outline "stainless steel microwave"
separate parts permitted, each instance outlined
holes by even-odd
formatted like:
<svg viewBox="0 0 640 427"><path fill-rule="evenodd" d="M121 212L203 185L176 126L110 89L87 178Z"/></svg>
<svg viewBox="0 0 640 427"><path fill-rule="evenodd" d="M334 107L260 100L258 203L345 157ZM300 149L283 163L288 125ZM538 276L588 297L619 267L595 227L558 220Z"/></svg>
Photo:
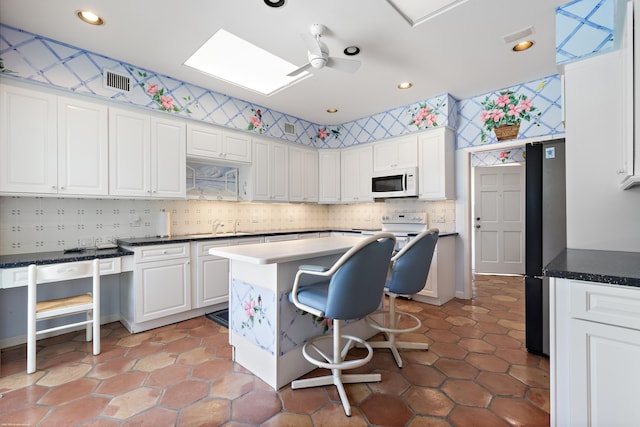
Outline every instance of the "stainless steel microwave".
<svg viewBox="0 0 640 427"><path fill-rule="evenodd" d="M405 168L374 172L372 179L372 193L374 198L409 197L414 197L418 196L418 168Z"/></svg>

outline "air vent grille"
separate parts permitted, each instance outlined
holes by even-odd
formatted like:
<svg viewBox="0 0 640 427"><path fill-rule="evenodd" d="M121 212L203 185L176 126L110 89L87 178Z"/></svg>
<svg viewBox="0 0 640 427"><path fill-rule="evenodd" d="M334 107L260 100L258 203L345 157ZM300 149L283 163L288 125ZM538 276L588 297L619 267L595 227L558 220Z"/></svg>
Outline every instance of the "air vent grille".
<svg viewBox="0 0 640 427"><path fill-rule="evenodd" d="M529 36L534 34L534 28L530 26L526 28L508 35L503 36L505 43L510 44L516 41L522 40L523 39Z"/></svg>
<svg viewBox="0 0 640 427"><path fill-rule="evenodd" d="M288 135L295 136L295 125L290 123L284 123L284 133Z"/></svg>
<svg viewBox="0 0 640 427"><path fill-rule="evenodd" d="M131 93L133 89L131 83L131 78L127 76L115 73L114 71L104 70L103 75L103 83L104 87L114 89L123 92Z"/></svg>

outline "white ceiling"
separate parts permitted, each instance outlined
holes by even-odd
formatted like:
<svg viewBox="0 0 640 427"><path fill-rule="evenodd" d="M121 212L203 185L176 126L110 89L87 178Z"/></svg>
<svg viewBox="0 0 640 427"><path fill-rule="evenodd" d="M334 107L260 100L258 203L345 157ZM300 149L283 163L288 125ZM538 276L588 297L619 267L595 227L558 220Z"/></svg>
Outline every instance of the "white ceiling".
<svg viewBox="0 0 640 427"><path fill-rule="evenodd" d="M459 100L557 73L555 62L555 8L567 0L470 0L413 28L386 0L287 0L284 7L277 9L267 7L262 0L48 0L0 0L0 22L118 60L287 114L319 124L339 124L446 93ZM307 60L306 48L301 36L314 23L324 24L328 29L323 41L328 45L331 56L344 57L343 50L348 45L358 45L362 51L356 58L363 63L354 75L330 69L315 70L312 76L283 91L268 97L214 79L183 65L184 61L220 28L224 29L297 65L303 65ZM529 51L514 53L503 37L533 25L535 46ZM82 8L95 10L107 23L101 27L88 26L76 17L75 11ZM413 89L401 91L395 87L401 81L412 81ZM338 113L330 114L325 111L330 107L338 108Z"/></svg>

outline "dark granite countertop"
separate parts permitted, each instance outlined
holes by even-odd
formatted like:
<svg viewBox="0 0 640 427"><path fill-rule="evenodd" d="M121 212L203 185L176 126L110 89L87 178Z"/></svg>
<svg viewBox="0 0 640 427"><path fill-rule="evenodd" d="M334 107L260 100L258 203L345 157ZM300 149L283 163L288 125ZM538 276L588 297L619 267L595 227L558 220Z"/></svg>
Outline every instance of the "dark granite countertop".
<svg viewBox="0 0 640 427"><path fill-rule="evenodd" d="M112 258L133 255L132 251L126 250L120 247L112 249L86 249L81 252L64 253L64 251L41 252L20 254L4 255L0 255L0 268L13 268L24 267L33 264L40 265L82 261L97 258Z"/></svg>
<svg viewBox="0 0 640 427"><path fill-rule="evenodd" d="M631 252L573 249L565 249L542 270L545 276L597 282L628 286L640 287L640 252Z"/></svg>
<svg viewBox="0 0 640 427"><path fill-rule="evenodd" d="M235 239L244 237L271 236L291 234L299 234L323 232L360 232L364 230L354 229L343 230L333 229L331 230L323 229L321 230L290 230L275 232L236 233L222 234L199 234L179 235L167 237L162 237L158 236L150 237L122 239L117 240L119 245L132 247L137 246L195 242L200 240ZM438 237L457 236L457 232L451 233L442 233ZM410 235L415 235L419 233L407 233Z"/></svg>

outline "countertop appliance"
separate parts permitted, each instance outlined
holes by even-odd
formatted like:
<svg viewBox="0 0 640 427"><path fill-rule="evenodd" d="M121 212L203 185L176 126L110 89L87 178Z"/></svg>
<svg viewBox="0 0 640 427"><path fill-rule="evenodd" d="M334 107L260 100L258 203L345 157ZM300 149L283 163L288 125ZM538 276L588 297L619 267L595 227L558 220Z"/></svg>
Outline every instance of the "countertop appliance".
<svg viewBox="0 0 640 427"><path fill-rule="evenodd" d="M410 197L418 197L418 168L413 168L408 168L396 169L374 172L372 179L372 193L374 198Z"/></svg>
<svg viewBox="0 0 640 427"><path fill-rule="evenodd" d="M566 248L566 191L565 168L565 149L564 138L536 143L526 144L526 175L525 282L525 328L526 348L530 353L549 355L549 278L543 276L543 268L562 251Z"/></svg>

